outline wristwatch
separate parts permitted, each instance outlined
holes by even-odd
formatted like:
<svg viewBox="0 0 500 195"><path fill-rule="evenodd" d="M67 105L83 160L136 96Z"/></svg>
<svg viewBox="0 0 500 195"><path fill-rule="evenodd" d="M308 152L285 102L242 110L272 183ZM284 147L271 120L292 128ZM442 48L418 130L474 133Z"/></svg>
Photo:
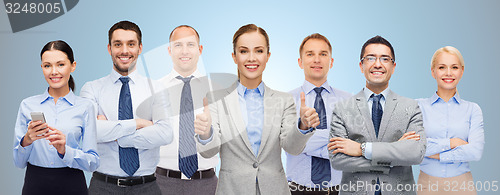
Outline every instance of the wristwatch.
<svg viewBox="0 0 500 195"><path fill-rule="evenodd" d="M365 154L366 142L365 142L363 143L362 143L360 147L361 147L362 155L363 156L365 156Z"/></svg>

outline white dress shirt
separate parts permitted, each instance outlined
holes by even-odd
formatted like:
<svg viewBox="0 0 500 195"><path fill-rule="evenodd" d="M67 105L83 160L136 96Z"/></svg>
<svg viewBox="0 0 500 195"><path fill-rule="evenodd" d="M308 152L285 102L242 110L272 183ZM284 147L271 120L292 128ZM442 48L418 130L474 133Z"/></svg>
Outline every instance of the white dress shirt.
<svg viewBox="0 0 500 195"><path fill-rule="evenodd" d="M130 81L129 84L132 102L134 119L122 120L118 120L118 109L120 92L122 84L119 78L123 76L114 70L107 76L87 83L81 88L80 96L90 99L95 103L98 110L98 115L102 115L106 116L107 120L97 120L97 136L98 150L101 161L100 167L96 170L105 174L122 177L129 176L120 167L118 147L134 147L138 149L139 155L140 166L133 176L140 176L149 175L154 173L159 160L159 147L170 143L172 139L172 128L167 117L169 107L168 94L158 93L162 86L140 75L135 71L129 74ZM136 121L134 120L138 118L153 121L154 125L136 130Z"/></svg>
<svg viewBox="0 0 500 195"><path fill-rule="evenodd" d="M173 69L169 74L159 80L159 81L168 92L171 106L170 112L168 112L173 114L169 117L173 128L173 140L172 144L167 145L160 147L160 160L158 166L162 168L179 171L178 146L179 148L179 120L180 102L182 90L184 83L183 81L176 78L178 76L182 76ZM198 114L203 113L203 99L210 90L211 86L207 77L201 74L197 70L189 76L193 76L190 82L195 117ZM216 156L209 158L204 158L198 152L198 171L214 168L218 165L218 157Z"/></svg>

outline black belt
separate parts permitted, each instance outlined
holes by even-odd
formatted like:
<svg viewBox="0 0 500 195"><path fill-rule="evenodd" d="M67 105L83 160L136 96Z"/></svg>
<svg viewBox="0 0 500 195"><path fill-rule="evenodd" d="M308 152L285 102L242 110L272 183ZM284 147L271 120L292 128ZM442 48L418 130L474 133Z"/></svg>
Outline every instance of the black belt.
<svg viewBox="0 0 500 195"><path fill-rule="evenodd" d="M108 175L102 173L96 172L93 173L93 178L109 183L117 185L121 187L131 186L143 184L151 182L156 180L156 178L154 174L144 176L132 177L119 177Z"/></svg>
<svg viewBox="0 0 500 195"><path fill-rule="evenodd" d="M206 170L200 171L196 171L191 178L182 178L182 175L180 171L170 170L171 169L166 169L159 167L157 167L156 172L157 175L161 175L173 178L190 180L193 179L201 179L210 178L216 175L215 174L214 168L213 168Z"/></svg>

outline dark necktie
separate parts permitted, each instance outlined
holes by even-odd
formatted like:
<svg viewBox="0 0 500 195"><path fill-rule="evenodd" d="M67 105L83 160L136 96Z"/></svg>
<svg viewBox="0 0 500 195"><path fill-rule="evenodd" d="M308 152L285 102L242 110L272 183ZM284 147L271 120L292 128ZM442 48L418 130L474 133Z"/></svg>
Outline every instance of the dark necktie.
<svg viewBox="0 0 500 195"><path fill-rule="evenodd" d="M330 160L314 156L311 156L311 181L315 184L319 184L323 186L323 181L329 182L331 179L331 166L329 161ZM314 88L316 95L314 106L320 120L320 124L315 128L320 129L327 129L327 125L325 105L323 100L321 96L321 92L323 91L324 87L318 87Z"/></svg>
<svg viewBox="0 0 500 195"><path fill-rule="evenodd" d="M372 94L371 96L373 100L372 109L372 121L374 125L375 132L378 139L379 130L382 117L383 113L382 107L380 103L380 99L384 96L382 94L376 95ZM375 195L381 195L381 191L379 187L377 191L375 191ZM380 185L379 179L377 177L377 185Z"/></svg>
<svg viewBox="0 0 500 195"><path fill-rule="evenodd" d="M122 82L122 86L120 92L119 101L118 120L124 120L133 119L133 113L131 96L128 81L129 83L130 77L121 77L120 80ZM120 168L126 172L130 177L138 170L139 166L139 160L138 149L131 147L119 147L119 154Z"/></svg>
<svg viewBox="0 0 500 195"><path fill-rule="evenodd" d="M382 105L381 107L380 101L383 96L382 94L376 95L372 94L371 96L373 100L372 109L372 121L374 125L375 132L378 139L379 130L383 112Z"/></svg>
<svg viewBox="0 0 500 195"><path fill-rule="evenodd" d="M178 155L179 163L179 169L186 177L191 178L194 173L198 170L198 163L195 140L194 139L194 109L191 91L190 81L193 76L185 78L178 76L175 78L182 80L184 83L181 94L180 108L179 117L179 157Z"/></svg>

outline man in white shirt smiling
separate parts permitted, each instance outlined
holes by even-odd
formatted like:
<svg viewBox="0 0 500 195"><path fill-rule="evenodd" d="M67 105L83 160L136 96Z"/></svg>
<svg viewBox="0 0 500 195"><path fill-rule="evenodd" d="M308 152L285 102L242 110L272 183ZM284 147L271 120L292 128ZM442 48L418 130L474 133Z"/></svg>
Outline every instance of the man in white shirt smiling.
<svg viewBox="0 0 500 195"><path fill-rule="evenodd" d="M156 178L154 174L159 158L159 146L169 144L172 140L172 128L168 122L167 118L169 106L168 96L161 93L155 94L155 89L160 89L159 85L138 74L136 70L136 62L142 51L141 32L137 25L128 21L121 21L112 26L109 31L109 41L108 50L113 60L113 69L109 75L94 81L87 82L81 89L80 95L93 101L98 109L97 134L97 147L101 162L100 167L93 174L89 189L89 194L161 194L160 190L156 182Z"/></svg>

